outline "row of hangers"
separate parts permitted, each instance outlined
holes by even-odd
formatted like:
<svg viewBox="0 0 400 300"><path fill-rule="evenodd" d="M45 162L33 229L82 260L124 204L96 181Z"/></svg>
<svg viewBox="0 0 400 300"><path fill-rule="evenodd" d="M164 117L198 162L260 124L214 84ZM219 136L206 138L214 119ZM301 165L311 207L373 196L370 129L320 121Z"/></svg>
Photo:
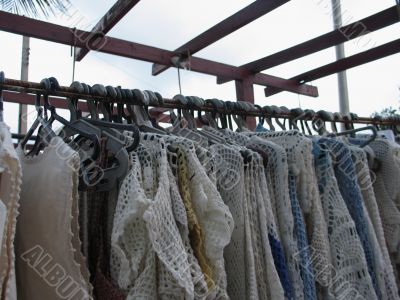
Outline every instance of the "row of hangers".
<svg viewBox="0 0 400 300"><path fill-rule="evenodd" d="M31 149L27 155L36 155L47 146L57 134L77 148L90 148L83 157L82 162L83 174L90 183L98 177L93 169L93 164L99 156L100 144L100 139L105 138L107 150L112 153L115 157L111 167L105 170L101 170L104 174L101 181L98 185L98 189L109 189L126 172L128 153L136 149L139 142L139 132L151 132L159 134L173 134L202 139L207 142L224 143L225 141L204 131L197 130L197 122L216 128L227 128L234 129L234 122L238 131L247 130L247 117L245 112L257 110L266 113L258 118L258 122L262 127L266 122L270 131L275 131L277 126L282 130L296 129L307 135L313 135L312 128L317 134L334 136L345 135L354 135L357 131L372 130L373 134L362 146L366 145L376 138L378 126L369 126L355 129L354 124L357 120L357 115L353 114L343 116L338 113L333 114L322 110L317 112L298 108L290 110L286 107L268 106L261 107L247 102L235 101L224 101L217 99L204 99L194 96L175 95L174 99L181 105L176 111L170 110L171 127L167 130L160 126L149 114L148 107L155 105L163 105L164 99L158 92L125 89L97 84L92 86L75 81L69 86L77 93L82 93L116 100L104 102L95 97L91 100L87 100L88 115L84 116L78 106L79 97L70 96L67 100L70 117L69 121L57 114L56 109L49 101L49 94L60 89L59 82L53 77L42 79L41 84L45 92L37 92L35 106L37 114L34 123L20 143L21 147L25 148L29 139L32 139L33 133L39 128L37 136ZM345 124L347 130L343 132L338 132L336 122L343 119L348 120ZM56 134L52 127L55 120L64 126L61 132ZM204 110L205 105L215 107L214 111ZM331 133L327 129L326 122L331 122ZM0 72L0 83L4 81L4 73ZM127 138L123 132L130 132L131 138Z"/></svg>

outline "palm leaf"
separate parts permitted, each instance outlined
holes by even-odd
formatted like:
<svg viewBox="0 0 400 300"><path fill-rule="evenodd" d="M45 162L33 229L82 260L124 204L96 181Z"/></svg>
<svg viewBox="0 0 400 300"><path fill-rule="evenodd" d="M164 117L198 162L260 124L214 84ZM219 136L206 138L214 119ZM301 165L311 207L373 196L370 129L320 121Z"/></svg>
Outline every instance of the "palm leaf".
<svg viewBox="0 0 400 300"><path fill-rule="evenodd" d="M64 14L67 13L68 8L69 0L0 0L0 6L2 10L10 12L17 14L25 14L34 17L38 17L41 13L47 18L50 14L55 15L58 11Z"/></svg>

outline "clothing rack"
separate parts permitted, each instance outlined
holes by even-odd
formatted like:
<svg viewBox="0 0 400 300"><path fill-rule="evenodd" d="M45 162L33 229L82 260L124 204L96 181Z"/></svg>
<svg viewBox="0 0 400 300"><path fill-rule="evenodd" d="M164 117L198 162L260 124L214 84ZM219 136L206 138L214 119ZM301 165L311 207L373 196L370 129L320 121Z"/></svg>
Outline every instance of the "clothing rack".
<svg viewBox="0 0 400 300"><path fill-rule="evenodd" d="M192 109L207 112L254 117L267 117L283 119L308 120L315 120L315 117L320 118L317 113L313 116L306 114L295 115L292 113L283 112L279 113L273 112L268 112L263 109L258 108L251 103L247 102L246 108L239 108L234 105L227 106L226 103L238 103L236 102L224 101L224 106L212 104L212 100L206 100L205 105L199 106L191 106L184 104L176 98L173 99L163 98L163 103L150 103L146 105L134 98L128 99L118 99L99 95L95 93L81 93L70 87L61 86L53 90L47 90L39 83L5 78L2 84L0 82L0 89L3 93L5 102L10 102L34 105L34 95L39 93L43 95L48 95L51 103L57 108L67 108L67 103L61 98L68 98L106 102L121 103L133 105L159 107L152 112L160 114L172 109ZM375 117L376 118L366 117L360 117L352 118L349 116L343 116L335 119L334 122L339 123L363 124L396 126L400 124L400 118L393 117L389 118ZM83 111L89 111L83 102L79 102L79 108ZM330 120L323 120L328 122Z"/></svg>

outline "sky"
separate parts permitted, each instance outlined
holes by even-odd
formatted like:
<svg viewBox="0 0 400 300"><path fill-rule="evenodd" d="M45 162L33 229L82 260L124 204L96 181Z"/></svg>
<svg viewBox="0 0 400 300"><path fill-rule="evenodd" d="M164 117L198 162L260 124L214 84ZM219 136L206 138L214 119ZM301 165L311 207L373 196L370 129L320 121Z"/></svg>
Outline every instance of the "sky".
<svg viewBox="0 0 400 300"><path fill-rule="evenodd" d="M195 56L239 66L313 38L332 30L331 0L292 0L284 5L195 54ZM145 0L138 3L110 32L110 36L170 50L173 50L252 2L248 0L204 0L200 1L186 0ZM170 98L179 93L177 70L172 68L157 76L151 76L151 63L148 63L91 51L81 62L76 63L75 80L90 84L119 85L125 88L147 89L160 92L165 98ZM398 108L400 99L400 53L347 71L349 91L350 110L360 116L369 116L374 112L390 106ZM55 76L62 85L69 86L72 81L73 61L71 55L71 47L31 38L30 51L29 80L37 82L46 77ZM285 92L266 98L262 86L255 86L255 103L261 105L283 105L289 108L299 107L317 110L339 111L339 104L336 74L310 83L318 87L320 96L315 98ZM84 30L90 30L112 5L115 1L95 0L81 1L71 0L68 15L58 15L50 17L47 21ZM222 100L235 100L236 96L235 87L233 82L217 86L215 77L188 71L181 71L182 94L199 96L203 98L218 98ZM22 36L0 32L0 70L4 71L7 78L20 79ZM335 61L335 49L331 48L270 69L263 73L289 78L315 68ZM349 24L395 5L396 0L342 0L343 24ZM345 43L346 55L352 55L397 39L400 33L400 24L399 23L361 38ZM17 129L17 104L5 104L5 120L15 133Z"/></svg>

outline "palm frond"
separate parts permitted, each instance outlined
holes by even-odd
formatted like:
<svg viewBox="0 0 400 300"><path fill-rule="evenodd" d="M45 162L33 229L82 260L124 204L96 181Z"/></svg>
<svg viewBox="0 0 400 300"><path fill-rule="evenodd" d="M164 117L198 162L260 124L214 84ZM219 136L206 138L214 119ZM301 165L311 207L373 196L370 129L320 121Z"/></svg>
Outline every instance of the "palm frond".
<svg viewBox="0 0 400 300"><path fill-rule="evenodd" d="M55 15L58 13L66 14L67 13L70 2L69 0L0 0L0 8L5 11L11 12L17 14L24 14L33 17L37 17L41 14L45 16L45 17L49 17L50 14Z"/></svg>

